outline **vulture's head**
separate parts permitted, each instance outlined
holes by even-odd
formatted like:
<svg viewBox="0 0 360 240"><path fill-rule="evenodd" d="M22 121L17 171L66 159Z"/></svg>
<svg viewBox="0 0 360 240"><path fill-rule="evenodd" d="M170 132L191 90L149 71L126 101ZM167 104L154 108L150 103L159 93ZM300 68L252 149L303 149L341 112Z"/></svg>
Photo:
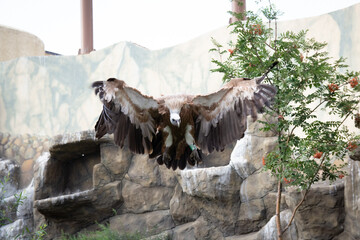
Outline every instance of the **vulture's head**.
<svg viewBox="0 0 360 240"><path fill-rule="evenodd" d="M181 121L179 111L175 110L174 111L170 111L170 120L171 124L175 126L180 127Z"/></svg>
<svg viewBox="0 0 360 240"><path fill-rule="evenodd" d="M180 127L182 121L180 115L183 116L181 113L185 110L187 105L192 101L193 97L192 95L175 95L171 96L165 96L158 99L159 105L159 112L162 114L169 113L170 117L170 123L174 126Z"/></svg>

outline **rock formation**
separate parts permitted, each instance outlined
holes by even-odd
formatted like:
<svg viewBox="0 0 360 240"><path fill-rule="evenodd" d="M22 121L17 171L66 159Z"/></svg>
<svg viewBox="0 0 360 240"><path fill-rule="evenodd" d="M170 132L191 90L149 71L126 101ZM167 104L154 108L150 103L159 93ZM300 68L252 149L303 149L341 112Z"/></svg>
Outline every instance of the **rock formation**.
<svg viewBox="0 0 360 240"><path fill-rule="evenodd" d="M276 146L277 137L270 133L264 133L259 130L261 123L250 121L244 138L237 142L233 151L225 151L222 156L218 154L222 159L220 166L200 166L175 172L157 164L154 159L149 159L144 155L134 155L127 150L118 148L109 137L99 141L95 140L93 131L58 136L49 140L49 152L45 152L35 161L34 178L25 192L29 200L15 211L8 213L12 220L0 229L1 237L13 237L26 226L33 230L47 223L47 237L51 239L61 236L62 232L71 234L97 228L96 222L107 224L114 230L121 232L140 232L147 236L153 235L175 239L276 239L275 219L276 181L268 172L263 171L261 158ZM285 234L284 239L329 239L344 236L348 239L359 237L357 210L358 189L357 166L358 161L349 160L350 175L344 180L332 184L324 183L315 185L296 215L294 222ZM6 186L8 192L2 205L6 202L11 202L11 195L18 192L20 167L14 160L0 160L1 177L9 173L10 180ZM285 186L281 216L283 225L286 225L302 193ZM217 161L210 154L204 161L204 165ZM213 160L207 162L208 157Z"/></svg>

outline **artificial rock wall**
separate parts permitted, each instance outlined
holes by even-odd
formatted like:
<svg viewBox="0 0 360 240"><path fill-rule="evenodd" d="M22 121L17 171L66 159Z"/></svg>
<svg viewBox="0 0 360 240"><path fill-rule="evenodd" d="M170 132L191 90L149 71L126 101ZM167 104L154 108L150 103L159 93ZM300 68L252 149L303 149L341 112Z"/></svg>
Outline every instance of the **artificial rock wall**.
<svg viewBox="0 0 360 240"><path fill-rule="evenodd" d="M243 139L239 140L232 151L227 151L215 157L220 159L221 165L211 166L207 160L215 156L208 155L204 160L204 165L182 170L173 171L157 164L155 159L150 159L145 155L135 155L124 149L115 146L110 136L99 141L95 140L93 130L73 134L59 135L51 139L49 152L44 152L35 162L33 180L25 192L28 197L25 206L20 206L17 211L10 213L10 217L13 221L0 228L0 237L7 238L14 237L26 227L34 230L46 223L47 239L55 239L63 233L74 234L79 231L84 232L99 228L95 222L109 225L111 229L121 232L140 232L146 236L157 236L161 239L276 239L275 223L274 219L277 181L262 169L262 157L276 146L277 136L259 131L262 124L249 120L248 128ZM344 229L345 214L344 207L344 180L329 185L321 184L314 186L305 203L299 210L294 222L286 233L284 239L329 239L340 236ZM282 225L286 225L296 204L301 198L301 193L284 185L282 212ZM0 174L11 173L9 192L5 197L5 202L10 204L12 200L11 194L16 192L19 176L19 166L12 160L1 160ZM357 232L357 228L351 230Z"/></svg>

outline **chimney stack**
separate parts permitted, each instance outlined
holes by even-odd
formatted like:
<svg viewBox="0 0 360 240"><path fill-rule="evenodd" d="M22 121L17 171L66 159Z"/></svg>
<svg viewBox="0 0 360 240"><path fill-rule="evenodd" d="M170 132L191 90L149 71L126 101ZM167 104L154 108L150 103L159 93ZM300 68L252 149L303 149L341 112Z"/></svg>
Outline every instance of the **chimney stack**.
<svg viewBox="0 0 360 240"><path fill-rule="evenodd" d="M81 49L79 50L79 54L87 54L94 50L93 47L93 19L92 4L92 0L81 0Z"/></svg>

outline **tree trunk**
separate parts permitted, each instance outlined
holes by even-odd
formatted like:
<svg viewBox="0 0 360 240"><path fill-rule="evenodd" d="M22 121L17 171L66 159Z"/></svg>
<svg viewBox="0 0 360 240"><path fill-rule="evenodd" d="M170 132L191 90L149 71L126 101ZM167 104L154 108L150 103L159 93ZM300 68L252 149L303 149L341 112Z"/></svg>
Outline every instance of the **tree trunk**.
<svg viewBox="0 0 360 240"><path fill-rule="evenodd" d="M282 188L282 184L281 180L278 180L278 190L277 194L276 211L276 223L278 236L278 240L282 240L282 232L281 227L280 210L281 200Z"/></svg>

